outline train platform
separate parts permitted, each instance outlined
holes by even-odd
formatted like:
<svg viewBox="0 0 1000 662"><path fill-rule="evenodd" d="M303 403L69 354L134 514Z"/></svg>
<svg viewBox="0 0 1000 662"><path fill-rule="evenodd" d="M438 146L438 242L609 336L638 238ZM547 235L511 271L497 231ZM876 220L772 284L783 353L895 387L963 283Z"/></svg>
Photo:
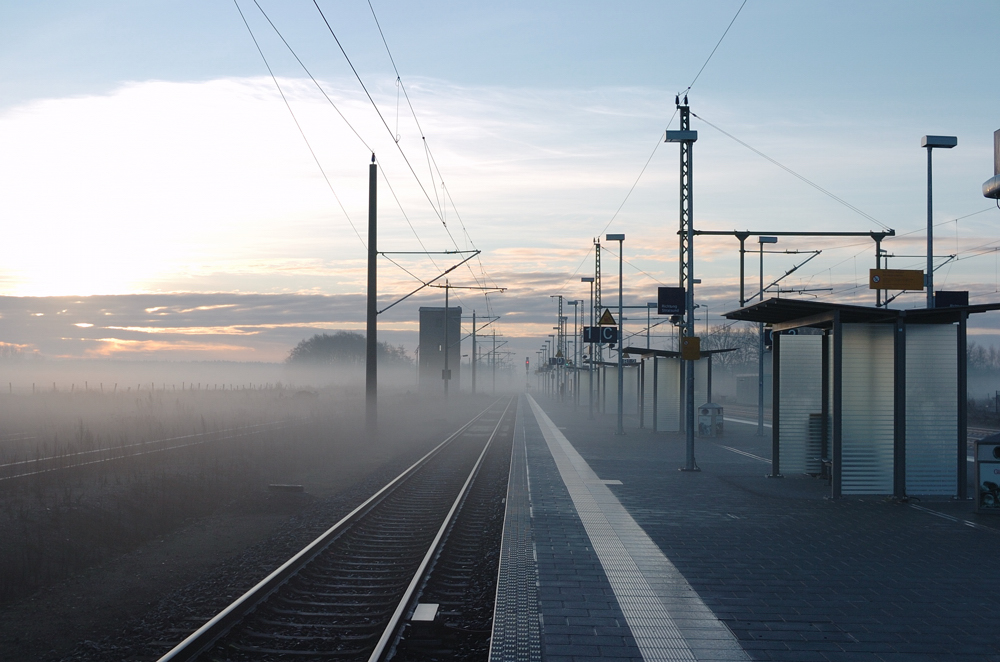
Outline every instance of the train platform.
<svg viewBox="0 0 1000 662"><path fill-rule="evenodd" d="M723 438L696 440L697 472L685 472L684 436L639 430L633 420L622 436L615 434L615 416L598 414L590 421L586 409L526 394L520 398L504 534L491 659L560 661L611 658L638 660L749 660L844 661L1000 660L1000 518L974 515L972 503L942 498L902 502L884 497L830 498L826 481L808 476L769 477L769 439L755 436L756 426L727 421Z"/></svg>

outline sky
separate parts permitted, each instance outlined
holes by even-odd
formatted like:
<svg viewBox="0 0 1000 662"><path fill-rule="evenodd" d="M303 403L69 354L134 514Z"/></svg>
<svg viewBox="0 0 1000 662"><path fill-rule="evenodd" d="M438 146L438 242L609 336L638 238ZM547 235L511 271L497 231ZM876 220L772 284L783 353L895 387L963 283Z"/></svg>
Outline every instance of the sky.
<svg viewBox="0 0 1000 662"><path fill-rule="evenodd" d="M593 275L593 238L623 232L625 305L655 301L656 286L677 284L678 147L662 143L665 128L677 129L674 95L687 89L693 114L695 226L700 229L847 231L896 230L885 244L893 268L922 268L926 249L926 134L959 136L956 149L934 151L935 280L939 289L969 289L972 302L1000 301L1000 210L980 192L993 170L993 132L1000 128L1000 93L993 82L999 5L991 0L949 2L795 2L791 1L467 3L317 0L327 22L310 0L0 3L0 342L23 353L50 357L281 361L296 342L315 333L364 328L368 169L373 151L379 167L379 250L399 253L380 258L379 307L384 308L467 256L444 251L483 251L449 276L452 303L490 318L518 364L537 350L556 323L556 297L590 300L580 276ZM875 264L871 239L783 239L773 250L823 252L781 282L782 295L872 304L866 271ZM737 241L724 236L696 240L698 327L739 306ZM380 315L380 338L415 350L418 307L443 305L443 289L426 288ZM748 258L747 279L774 281L809 255L783 252ZM604 303L617 303L617 246L604 244ZM981 314L970 325L980 343L1000 338L1000 319ZM892 306L923 307L923 293L896 298ZM625 321L627 332L643 332L644 314ZM652 331L654 345L668 342L661 325Z"/></svg>

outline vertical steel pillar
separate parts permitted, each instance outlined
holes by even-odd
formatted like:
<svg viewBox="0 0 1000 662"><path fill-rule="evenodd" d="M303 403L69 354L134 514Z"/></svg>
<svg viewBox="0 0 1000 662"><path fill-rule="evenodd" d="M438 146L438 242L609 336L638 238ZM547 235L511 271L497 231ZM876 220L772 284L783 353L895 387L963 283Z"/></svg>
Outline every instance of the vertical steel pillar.
<svg viewBox="0 0 1000 662"><path fill-rule="evenodd" d="M476 369L477 355L476 332L476 311L473 309L472 320L472 334L471 338L472 342L471 363L471 391L474 396L476 393Z"/></svg>
<svg viewBox="0 0 1000 662"><path fill-rule="evenodd" d="M872 237L875 241L876 247L876 269L881 269L881 242L884 235L881 235L877 233L872 233ZM882 290L876 288L876 308L881 307L881 294Z"/></svg>
<svg viewBox="0 0 1000 662"><path fill-rule="evenodd" d="M446 399L449 392L450 371L449 366L449 321L449 290L450 290L448 281L446 279L445 288L444 332L444 367L442 373L442 378L444 382L444 392Z"/></svg>
<svg viewBox="0 0 1000 662"><path fill-rule="evenodd" d="M377 166L374 153L372 156L372 162L369 167L369 216L368 241L366 351L366 428L369 435L374 436L377 431L377 402L378 398L377 379Z"/></svg>
<svg viewBox="0 0 1000 662"><path fill-rule="evenodd" d="M736 237L740 240L740 308L744 307L745 303L745 270L744 266L745 262L745 241L751 234L747 232L736 233Z"/></svg>
<svg viewBox="0 0 1000 662"><path fill-rule="evenodd" d="M617 375L618 379L617 392L618 409L617 414L617 435L624 435L623 422L623 397L624 377L623 370L624 366L623 361L623 348L624 344L623 319L623 240L619 240L619 307L618 330L619 333L617 351L618 349L618 366Z"/></svg>
<svg viewBox="0 0 1000 662"><path fill-rule="evenodd" d="M589 394L588 417L591 421L593 419L594 401L594 378L595 344L590 342L590 357L588 363L588 384ZM594 281L592 280L590 284L591 294L590 308L591 314L590 325L592 329L595 324L594 291Z"/></svg>
<svg viewBox="0 0 1000 662"><path fill-rule="evenodd" d="M957 475L958 489L957 498L963 500L968 498L967 472L968 468L967 460L968 416L967 375L967 320L968 314L964 309L959 315L957 345L958 418Z"/></svg>
<svg viewBox="0 0 1000 662"><path fill-rule="evenodd" d="M764 338L765 332L763 323L758 323L758 416L756 436L764 437L764 361L765 345ZM763 301L763 242L759 243L760 257L760 273L759 280L760 286L759 301ZM772 400L772 426L774 423L773 411L774 403ZM774 379L774 367L772 364L772 384Z"/></svg>
<svg viewBox="0 0 1000 662"><path fill-rule="evenodd" d="M893 493L896 498L904 498L906 494L906 320L906 311L901 311L894 324L895 329L894 340L894 381L893 474Z"/></svg>
<svg viewBox="0 0 1000 662"><path fill-rule="evenodd" d="M772 470L768 477L777 478L782 476L780 469L780 344L780 333L772 333Z"/></svg>
<svg viewBox="0 0 1000 662"><path fill-rule="evenodd" d="M593 327L595 320L599 320L602 312L601 281L601 247L600 238L594 239L595 251L595 278L593 286L594 290L593 300L594 312L594 316L592 320ZM596 346L598 360L603 362L603 344L598 343Z"/></svg>
<svg viewBox="0 0 1000 662"><path fill-rule="evenodd" d="M926 308L934 308L933 262L933 214L932 191L932 147L926 147L927 155L927 225L926 242L927 246L926 269Z"/></svg>
<svg viewBox="0 0 1000 662"><path fill-rule="evenodd" d="M694 336L694 300L693 213L693 137L680 140L680 221L679 244L679 285L685 290L686 316L681 335L689 337ZM696 463L694 451L694 361L684 361L685 383L684 391L686 447L686 461L683 471L700 471ZM686 98L683 105L678 104L680 113L680 131L690 132L690 111Z"/></svg>
<svg viewBox="0 0 1000 662"><path fill-rule="evenodd" d="M832 498L840 498L842 494L842 458L843 414L843 334L839 311L835 311L833 325L833 424L831 494Z"/></svg>
<svg viewBox="0 0 1000 662"><path fill-rule="evenodd" d="M821 342L821 402L821 414L822 418L821 429L821 452L820 457L824 464L822 473L824 477L829 479L830 441L830 414L831 410L830 395L830 372L831 368L830 353L830 331L824 329Z"/></svg>

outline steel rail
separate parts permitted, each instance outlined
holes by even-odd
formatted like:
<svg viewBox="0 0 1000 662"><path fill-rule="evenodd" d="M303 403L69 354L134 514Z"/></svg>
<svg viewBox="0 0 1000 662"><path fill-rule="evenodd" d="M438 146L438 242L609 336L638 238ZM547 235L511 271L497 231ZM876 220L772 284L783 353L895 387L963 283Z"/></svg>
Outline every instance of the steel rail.
<svg viewBox="0 0 1000 662"><path fill-rule="evenodd" d="M467 495L469 488L477 474L487 452L514 400L511 398L507 404L470 472L416 571L406 590L400 600L398 605L369 658L369 662L378 662L382 656L395 633L403 614L409 606L410 601L419 584L423 581L426 568L434 557L439 553L441 542L452 523L456 514Z"/></svg>
<svg viewBox="0 0 1000 662"><path fill-rule="evenodd" d="M292 577L322 552L351 525L362 517L397 487L414 474L446 446L465 432L492 409L502 399L498 399L432 449L350 512L312 542L272 572L193 633L160 658L157 662L183 662L193 660L208 650L238 622L274 593Z"/></svg>
<svg viewBox="0 0 1000 662"><path fill-rule="evenodd" d="M69 463L0 477L0 481L11 480L53 472L73 469L107 462L133 458L154 453L170 451L213 442L252 436L263 433L281 430L307 422L304 420L277 421L180 436L88 450L65 454L12 462L0 465L0 470L14 467L30 465L37 467L42 464L71 461ZM130 449L147 447L156 444L160 444L183 439L197 439L197 440L169 446L153 448L136 452ZM72 459L96 453L107 454L95 460L76 461ZM218 436L230 432L234 433L227 436Z"/></svg>

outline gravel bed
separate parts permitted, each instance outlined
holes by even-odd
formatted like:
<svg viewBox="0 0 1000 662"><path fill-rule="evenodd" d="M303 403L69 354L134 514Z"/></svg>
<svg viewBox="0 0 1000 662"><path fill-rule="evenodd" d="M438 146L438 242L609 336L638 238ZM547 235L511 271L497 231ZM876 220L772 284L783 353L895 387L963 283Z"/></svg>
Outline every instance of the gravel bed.
<svg viewBox="0 0 1000 662"><path fill-rule="evenodd" d="M205 622L251 588L265 576L317 537L413 462L418 453L411 453L406 457L389 462L343 493L317 501L286 521L272 537L223 562L209 574L164 597L146 613L123 625L110 634L99 639L83 641L71 655L60 659L77 662L105 662L109 660L156 660ZM309 498L305 495L273 495L277 498Z"/></svg>

